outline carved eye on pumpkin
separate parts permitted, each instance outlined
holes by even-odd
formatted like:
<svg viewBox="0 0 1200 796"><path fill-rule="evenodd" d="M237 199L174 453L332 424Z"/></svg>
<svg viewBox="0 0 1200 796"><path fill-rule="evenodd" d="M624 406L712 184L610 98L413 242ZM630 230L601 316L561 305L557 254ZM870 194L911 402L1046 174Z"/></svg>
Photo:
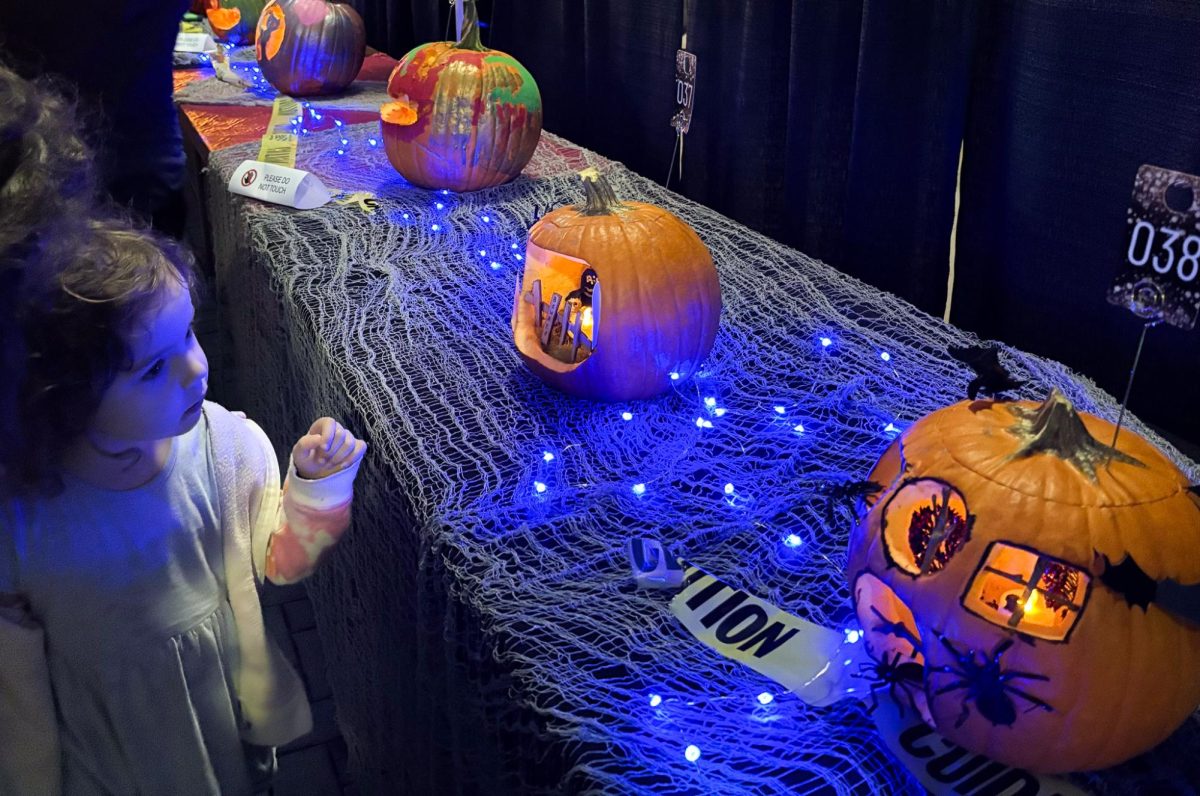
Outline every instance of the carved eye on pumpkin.
<svg viewBox="0 0 1200 796"><path fill-rule="evenodd" d="M882 519L885 550L891 563L913 576L927 575L940 571L969 540L971 519L962 493L946 482L932 478L921 478L905 482L887 502Z"/></svg>
<svg viewBox="0 0 1200 796"><path fill-rule="evenodd" d="M1056 642L1065 641L1082 612L1090 585L1091 576L1082 569L1037 551L998 541L991 544L968 588L961 598L962 605L969 611L994 624L1045 640Z"/></svg>

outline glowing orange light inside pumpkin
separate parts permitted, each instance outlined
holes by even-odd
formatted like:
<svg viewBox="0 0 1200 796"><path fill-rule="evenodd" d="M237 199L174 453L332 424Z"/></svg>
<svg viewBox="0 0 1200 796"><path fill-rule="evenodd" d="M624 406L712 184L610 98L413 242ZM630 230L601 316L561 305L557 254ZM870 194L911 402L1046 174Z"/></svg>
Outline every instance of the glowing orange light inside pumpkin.
<svg viewBox="0 0 1200 796"><path fill-rule="evenodd" d="M964 607L989 622L1049 641L1065 641L1082 610L1091 577L1080 568L1031 550L993 541L962 600Z"/></svg>
<svg viewBox="0 0 1200 796"><path fill-rule="evenodd" d="M273 60L278 53L283 42L286 26L285 16L278 3L273 1L267 5L258 23L257 56L259 60Z"/></svg>

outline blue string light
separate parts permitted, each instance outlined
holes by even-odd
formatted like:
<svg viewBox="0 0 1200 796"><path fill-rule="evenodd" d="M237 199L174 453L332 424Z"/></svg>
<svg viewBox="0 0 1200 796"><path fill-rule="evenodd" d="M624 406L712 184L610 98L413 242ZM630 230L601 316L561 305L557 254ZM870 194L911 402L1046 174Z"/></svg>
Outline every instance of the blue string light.
<svg viewBox="0 0 1200 796"><path fill-rule="evenodd" d="M621 414L622 420L629 421L633 419L633 413L629 412L630 411L626 411Z"/></svg>
<svg viewBox="0 0 1200 796"><path fill-rule="evenodd" d="M652 707L658 707L663 701L661 696L657 694L653 693L649 695L649 705Z"/></svg>
<svg viewBox="0 0 1200 796"><path fill-rule="evenodd" d="M770 704L774 701L774 695L769 692L760 692L756 698L759 704L764 706Z"/></svg>
<svg viewBox="0 0 1200 796"><path fill-rule="evenodd" d="M798 423L793 427L793 431L801 435L805 433L805 429L802 423Z"/></svg>
<svg viewBox="0 0 1200 796"><path fill-rule="evenodd" d="M734 487L733 483L726 483L724 486L724 493L727 495L733 495L735 491L735 487Z"/></svg>
<svg viewBox="0 0 1200 796"><path fill-rule="evenodd" d="M699 747L693 744L687 746L684 753L685 758L690 762L695 762L701 757L701 751Z"/></svg>
<svg viewBox="0 0 1200 796"><path fill-rule="evenodd" d="M550 462L555 459L555 455L549 451L544 451L542 457L544 462Z"/></svg>
<svg viewBox="0 0 1200 796"><path fill-rule="evenodd" d="M534 481L534 487L536 494L541 494L545 492L548 486L543 482L539 481Z"/></svg>
<svg viewBox="0 0 1200 796"><path fill-rule="evenodd" d="M827 337L820 337L820 344L824 347L829 347L833 342L831 338Z"/></svg>
<svg viewBox="0 0 1200 796"><path fill-rule="evenodd" d="M786 413L786 407L778 405L773 407L775 414L782 415Z"/></svg>
<svg viewBox="0 0 1200 796"><path fill-rule="evenodd" d="M798 548L804 543L800 536L792 532L783 538L783 544L790 548Z"/></svg>
<svg viewBox="0 0 1200 796"><path fill-rule="evenodd" d="M500 263L496 261L491 261L489 264L493 270L498 270L502 267Z"/></svg>
<svg viewBox="0 0 1200 796"><path fill-rule="evenodd" d="M646 485L643 483L636 483L632 485L631 489L634 495L641 497L645 493L646 489Z"/></svg>
<svg viewBox="0 0 1200 796"><path fill-rule="evenodd" d="M440 230L440 225L436 223L435 223L431 225L431 227L432 231L436 232Z"/></svg>
<svg viewBox="0 0 1200 796"><path fill-rule="evenodd" d="M862 638L863 633L860 629L854 628L848 628L843 631L847 643L856 643Z"/></svg>
<svg viewBox="0 0 1200 796"><path fill-rule="evenodd" d="M880 351L880 357L883 361L887 362L891 360L891 355L886 351Z"/></svg>

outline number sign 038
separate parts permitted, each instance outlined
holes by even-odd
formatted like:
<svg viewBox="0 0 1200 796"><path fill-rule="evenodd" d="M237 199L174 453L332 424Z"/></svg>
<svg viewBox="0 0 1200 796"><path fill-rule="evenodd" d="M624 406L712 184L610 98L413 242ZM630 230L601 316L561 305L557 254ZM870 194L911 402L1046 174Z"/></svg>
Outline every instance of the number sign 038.
<svg viewBox="0 0 1200 796"><path fill-rule="evenodd" d="M1140 317L1150 320L1160 320L1184 329L1194 328L1200 308L1200 177L1154 166L1144 165L1139 168L1128 213L1129 232L1124 266L1110 288L1108 298L1111 303L1126 307Z"/></svg>

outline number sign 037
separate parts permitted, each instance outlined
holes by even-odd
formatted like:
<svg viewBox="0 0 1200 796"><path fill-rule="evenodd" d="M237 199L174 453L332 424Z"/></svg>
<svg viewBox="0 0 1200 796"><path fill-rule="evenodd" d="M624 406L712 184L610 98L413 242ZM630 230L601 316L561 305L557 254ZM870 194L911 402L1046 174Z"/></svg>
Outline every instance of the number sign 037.
<svg viewBox="0 0 1200 796"><path fill-rule="evenodd" d="M1126 307L1140 317L1150 320L1160 320L1184 329L1193 329L1200 307L1200 177L1155 166L1143 165L1138 170L1128 215L1129 232L1124 266L1109 290L1108 299L1111 303Z"/></svg>

